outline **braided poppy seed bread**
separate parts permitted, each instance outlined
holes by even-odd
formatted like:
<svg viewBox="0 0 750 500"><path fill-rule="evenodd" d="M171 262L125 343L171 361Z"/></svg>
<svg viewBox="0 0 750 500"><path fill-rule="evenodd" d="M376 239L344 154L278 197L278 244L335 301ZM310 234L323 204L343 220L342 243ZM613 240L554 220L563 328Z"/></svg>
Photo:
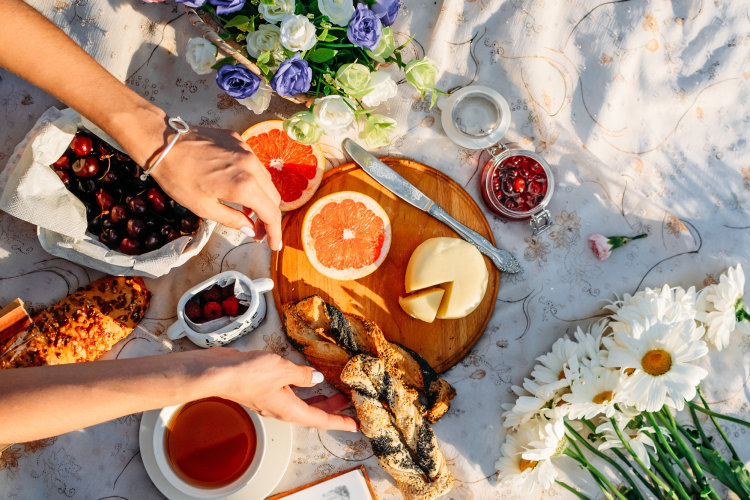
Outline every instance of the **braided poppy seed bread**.
<svg viewBox="0 0 750 500"><path fill-rule="evenodd" d="M423 418L417 392L405 386L403 382L388 371L384 360L364 355L357 355L348 362L341 374L341 381L352 389L351 396L356 408L361 430L370 440L373 451L386 471L393 476L406 500L428 500L436 498L450 491L454 483L454 479L438 446L437 441L429 425Z"/></svg>
<svg viewBox="0 0 750 500"><path fill-rule="evenodd" d="M128 335L145 315L149 307L151 295L140 277L107 277L95 281L81 288L60 302L42 311L33 318L33 325L0 342L0 368L13 368L74 363L94 360L111 349L113 345Z"/></svg>
<svg viewBox="0 0 750 500"><path fill-rule="evenodd" d="M383 359L389 372L401 379L410 387L426 394L429 405L424 410L426 418L434 424L450 407L450 401L457 393L445 380L440 379L434 369L417 353L399 344L388 342L377 324L362 317L345 313L316 295L294 302L287 303L282 309L283 326L289 342L308 359L325 377L332 385L349 396L352 390L340 381L340 373L351 357L361 354Z"/></svg>

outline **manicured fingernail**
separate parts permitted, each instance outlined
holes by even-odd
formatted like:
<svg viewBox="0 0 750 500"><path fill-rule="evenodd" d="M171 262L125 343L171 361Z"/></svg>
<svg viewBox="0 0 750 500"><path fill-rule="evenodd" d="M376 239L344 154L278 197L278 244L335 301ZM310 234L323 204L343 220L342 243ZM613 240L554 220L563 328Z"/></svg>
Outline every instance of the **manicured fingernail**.
<svg viewBox="0 0 750 500"><path fill-rule="evenodd" d="M320 372L316 370L313 370L311 383L314 384L318 384L324 381L324 375Z"/></svg>
<svg viewBox="0 0 750 500"><path fill-rule="evenodd" d="M278 251L281 251L283 247L283 242L279 242Z"/></svg>
<svg viewBox="0 0 750 500"><path fill-rule="evenodd" d="M255 237L255 233L256 234L252 228L248 227L244 227L240 229L241 232L247 236L252 238Z"/></svg>

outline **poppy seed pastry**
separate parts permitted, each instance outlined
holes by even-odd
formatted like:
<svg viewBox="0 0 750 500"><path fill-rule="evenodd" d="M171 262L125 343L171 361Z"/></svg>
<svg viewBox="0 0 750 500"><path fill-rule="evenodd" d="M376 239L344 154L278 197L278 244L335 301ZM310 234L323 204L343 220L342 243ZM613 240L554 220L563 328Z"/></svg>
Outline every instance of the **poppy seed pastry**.
<svg viewBox="0 0 750 500"><path fill-rule="evenodd" d="M356 355L363 354L383 359L389 372L402 380L408 387L426 393L428 403L424 410L426 419L434 423L450 408L450 401L456 394L454 388L444 380L439 378L434 369L417 353L399 344L388 342L377 324L360 316L344 313L332 304L327 303L319 296L315 295L296 302L287 303L282 309L283 326L289 342L309 360L335 388L350 396L352 390L340 381L340 374L349 359Z"/></svg>

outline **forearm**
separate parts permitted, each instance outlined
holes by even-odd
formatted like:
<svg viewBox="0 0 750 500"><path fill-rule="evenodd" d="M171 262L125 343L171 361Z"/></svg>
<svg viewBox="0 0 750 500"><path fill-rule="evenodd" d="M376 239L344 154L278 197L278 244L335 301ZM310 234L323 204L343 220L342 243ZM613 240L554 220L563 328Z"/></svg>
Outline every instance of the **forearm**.
<svg viewBox="0 0 750 500"><path fill-rule="evenodd" d="M155 151L164 145L168 132L165 113L125 86L93 59L69 37L41 14L21 0L0 0L0 9L3 13L4 27L0 32L0 66L12 72L49 93L93 122L119 143L139 165L143 165ZM20 33L33 33L33 36L19 36ZM33 62L27 56L34 53Z"/></svg>
<svg viewBox="0 0 750 500"><path fill-rule="evenodd" d="M221 370L206 361L203 351L188 352L130 359L32 368L0 370L0 443L17 443L53 436L79 429L133 413L182 403L217 394L220 384Z"/></svg>

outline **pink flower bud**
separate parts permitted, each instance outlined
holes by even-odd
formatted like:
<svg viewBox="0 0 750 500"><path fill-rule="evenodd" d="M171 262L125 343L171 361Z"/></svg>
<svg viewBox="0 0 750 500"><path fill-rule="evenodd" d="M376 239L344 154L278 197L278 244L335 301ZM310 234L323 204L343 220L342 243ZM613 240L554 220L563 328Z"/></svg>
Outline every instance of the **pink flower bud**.
<svg viewBox="0 0 750 500"><path fill-rule="evenodd" d="M607 259L611 254L612 245L609 243L609 239L599 234L594 234L589 237L589 240L592 250L596 256L598 258L603 261Z"/></svg>

